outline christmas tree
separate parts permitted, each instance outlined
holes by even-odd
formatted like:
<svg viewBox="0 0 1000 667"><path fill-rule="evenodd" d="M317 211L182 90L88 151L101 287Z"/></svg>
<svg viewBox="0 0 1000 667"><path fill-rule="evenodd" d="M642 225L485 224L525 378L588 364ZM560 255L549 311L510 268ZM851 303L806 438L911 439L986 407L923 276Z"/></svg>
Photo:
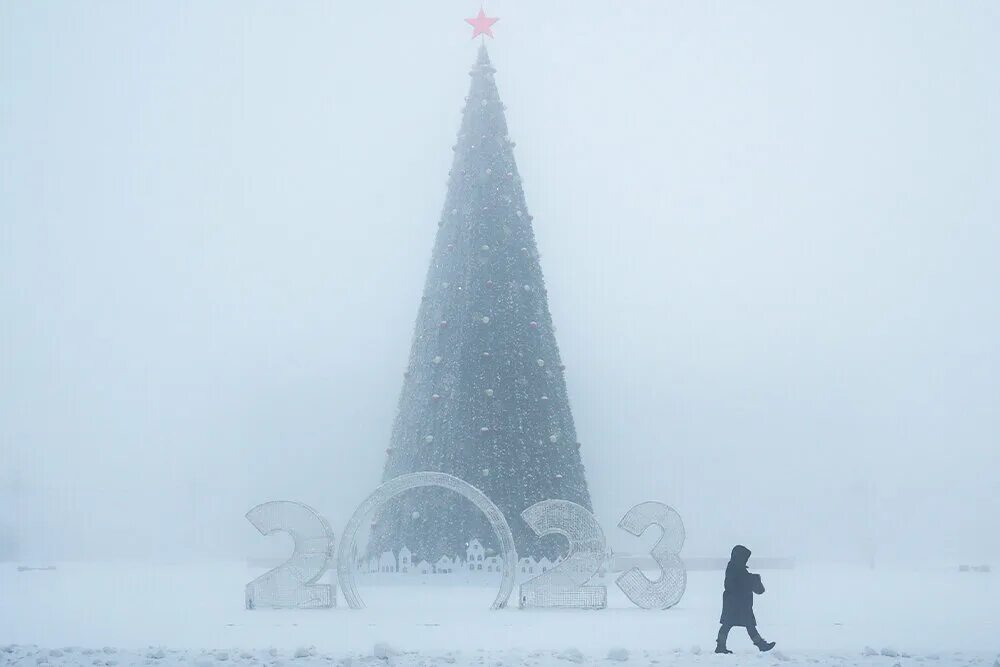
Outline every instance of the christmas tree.
<svg viewBox="0 0 1000 667"><path fill-rule="evenodd" d="M520 556L554 557L562 548L555 536L539 539L520 518L521 511L544 499L569 499L590 509L591 504L548 305L541 267L504 113L485 44L473 68L445 203L438 229L384 471L384 480L415 471L440 471L455 475L482 490L508 518ZM495 539L485 518L472 504L444 489L420 489L399 499L376 518L369 548L373 553L407 546L417 557L433 562L442 555L464 555L466 542L474 536L490 547Z"/></svg>

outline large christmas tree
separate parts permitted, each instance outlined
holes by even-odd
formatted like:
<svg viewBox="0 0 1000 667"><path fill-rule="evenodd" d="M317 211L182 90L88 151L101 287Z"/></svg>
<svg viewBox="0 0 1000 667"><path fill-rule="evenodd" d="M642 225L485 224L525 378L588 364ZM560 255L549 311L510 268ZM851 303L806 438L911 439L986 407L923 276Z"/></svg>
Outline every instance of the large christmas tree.
<svg viewBox="0 0 1000 667"><path fill-rule="evenodd" d="M444 208L439 224L386 463L384 480L415 471L441 471L457 476L482 490L508 517L520 556L553 557L561 548L557 537L538 538L519 516L524 509L543 499L568 499L589 508L591 504L548 305L541 267L504 113L485 44L473 68ZM466 542L475 536L491 547L494 537L484 516L470 503L448 491L426 488L403 496L376 518L369 550L375 552L407 546L417 557L433 562L442 555L464 555Z"/></svg>

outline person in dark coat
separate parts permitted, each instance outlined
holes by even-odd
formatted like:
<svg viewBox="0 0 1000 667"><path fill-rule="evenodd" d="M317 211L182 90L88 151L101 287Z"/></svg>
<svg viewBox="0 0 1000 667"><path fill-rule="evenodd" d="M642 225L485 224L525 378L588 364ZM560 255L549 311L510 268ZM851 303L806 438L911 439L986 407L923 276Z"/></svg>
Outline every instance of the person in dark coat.
<svg viewBox="0 0 1000 667"><path fill-rule="evenodd" d="M732 654L726 647L728 635L732 627L745 627L753 643L763 652L769 651L775 646L775 642L766 642L759 634L756 627L757 623L753 611L753 595L765 593L760 575L748 572L748 560L752 552L744 546L738 545L732 549L731 558L726 569L723 599L723 608L720 620L721 625L718 635L715 653Z"/></svg>

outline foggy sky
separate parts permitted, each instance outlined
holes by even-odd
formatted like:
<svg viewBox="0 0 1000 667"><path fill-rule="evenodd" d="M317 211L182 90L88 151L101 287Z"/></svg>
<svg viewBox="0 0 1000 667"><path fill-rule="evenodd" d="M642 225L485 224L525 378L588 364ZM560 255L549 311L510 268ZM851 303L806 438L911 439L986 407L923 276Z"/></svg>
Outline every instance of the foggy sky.
<svg viewBox="0 0 1000 667"><path fill-rule="evenodd" d="M633 540L614 526L631 504L657 498L678 508L687 525L686 555L724 555L738 541L762 555L862 560L872 540L879 560L986 561L1000 557L1000 342L1000 40L1000 6L995 2L713 2L558 0L524 3L494 1L487 9L501 18L490 47L536 234L596 513L616 549L639 550L653 539ZM262 540L241 515L259 501L289 497L318 507L338 531L380 477L475 50L462 19L478 10L475 2L0 2L0 525L14 525L26 558L241 556Z"/></svg>

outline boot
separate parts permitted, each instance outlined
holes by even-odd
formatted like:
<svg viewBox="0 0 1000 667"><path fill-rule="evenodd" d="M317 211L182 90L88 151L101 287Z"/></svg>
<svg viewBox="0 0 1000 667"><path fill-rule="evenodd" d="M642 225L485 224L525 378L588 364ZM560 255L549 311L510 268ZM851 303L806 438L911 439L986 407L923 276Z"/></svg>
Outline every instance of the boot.
<svg viewBox="0 0 1000 667"><path fill-rule="evenodd" d="M762 639L755 644L761 652L767 652L771 650L776 646L776 642L768 642Z"/></svg>
<svg viewBox="0 0 1000 667"><path fill-rule="evenodd" d="M715 651L716 654L731 654L734 653L730 650L728 650L725 644L717 642L717 645Z"/></svg>

